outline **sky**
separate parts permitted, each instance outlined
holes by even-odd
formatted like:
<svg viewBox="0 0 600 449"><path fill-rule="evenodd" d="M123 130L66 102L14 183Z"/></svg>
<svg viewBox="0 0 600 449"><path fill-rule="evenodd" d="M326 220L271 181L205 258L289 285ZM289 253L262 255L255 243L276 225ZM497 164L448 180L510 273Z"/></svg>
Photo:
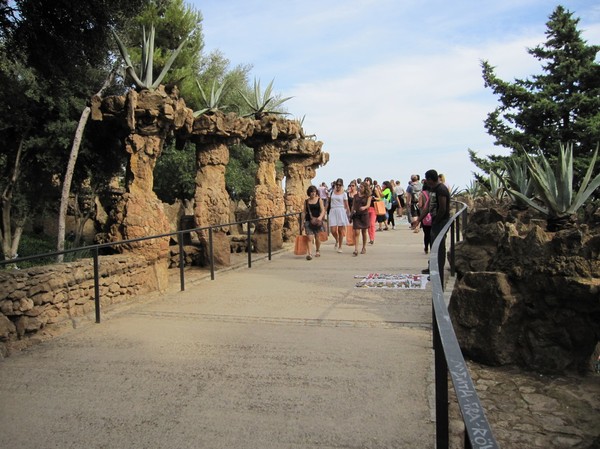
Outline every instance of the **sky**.
<svg viewBox="0 0 600 449"><path fill-rule="evenodd" d="M545 42L546 21L558 4L562 5L580 19L579 28L588 44L600 44L600 1L580 0L556 2L549 0L357 0L187 0L188 4L202 13L205 54L218 49L230 62L230 66L251 65L250 81L259 80L263 89L273 80L273 91L283 97L294 97L283 104L292 118L302 119L305 132L323 142L323 151L330 154L330 161L318 170L314 185L342 178L347 185L351 179L369 176L376 180L396 179L406 185L411 174L421 174L432 168L445 175L448 183L459 188L469 185L478 169L470 162L468 150L473 149L479 156L510 153L495 145L482 124L486 117L498 104L498 98L484 86L480 62L485 59L496 68L496 74L507 82L543 73L540 63L526 51Z"/></svg>

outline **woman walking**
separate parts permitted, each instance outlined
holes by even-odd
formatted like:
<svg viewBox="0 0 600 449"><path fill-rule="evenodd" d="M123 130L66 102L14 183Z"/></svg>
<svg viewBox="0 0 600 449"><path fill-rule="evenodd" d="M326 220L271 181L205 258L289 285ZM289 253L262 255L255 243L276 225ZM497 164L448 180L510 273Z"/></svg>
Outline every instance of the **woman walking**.
<svg viewBox="0 0 600 449"><path fill-rule="evenodd" d="M366 182L370 191L371 199L369 209L369 225L368 230L369 240L369 244L374 244L375 239L377 215L374 208L374 202L379 200L379 196L378 191L373 185L373 180L369 177L365 177L365 184Z"/></svg>
<svg viewBox="0 0 600 449"><path fill-rule="evenodd" d="M354 197L357 193L357 182L356 180L352 180L349 184L349 186L347 190L348 202L349 208L352 209L352 202Z"/></svg>
<svg viewBox="0 0 600 449"><path fill-rule="evenodd" d="M381 193L382 197L386 203L386 213L385 220L383 220L384 230L389 230L389 226L390 222L393 230L395 227L394 215L395 208L393 205L393 194L391 185L389 181L385 181L381 184L383 189ZM381 230L382 223L379 223L379 229Z"/></svg>
<svg viewBox="0 0 600 449"><path fill-rule="evenodd" d="M306 259L309 260L313 260L312 251L313 243L315 246L315 257L320 257L320 240L316 238L319 232L324 232L323 221L325 216L326 210L315 186L312 185L308 187L307 192L308 197L305 201L305 212L304 227L306 234L309 238Z"/></svg>
<svg viewBox="0 0 600 449"><path fill-rule="evenodd" d="M357 194L354 196L352 210L352 222L355 239L355 249L353 253L354 258L358 255L359 235L362 235L362 246L361 255L366 253L367 232L370 226L370 213L372 198L372 191L370 185L366 182L361 183Z"/></svg>
<svg viewBox="0 0 600 449"><path fill-rule="evenodd" d="M348 196L344 190L343 180L339 177L335 183L333 191L330 196L330 204L329 217L328 221L331 232L335 240L335 244L334 248L338 253L342 253L342 245L346 227L349 223L349 219L350 211L348 203Z"/></svg>

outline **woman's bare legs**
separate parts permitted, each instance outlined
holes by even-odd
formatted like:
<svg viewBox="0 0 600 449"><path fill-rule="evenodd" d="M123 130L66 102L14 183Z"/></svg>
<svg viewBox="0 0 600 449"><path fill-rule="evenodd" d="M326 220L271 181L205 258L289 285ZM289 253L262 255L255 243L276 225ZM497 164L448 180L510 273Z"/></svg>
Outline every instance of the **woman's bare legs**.
<svg viewBox="0 0 600 449"><path fill-rule="evenodd" d="M312 258L312 247L316 236L308 234L307 254L306 257L307 260L311 260Z"/></svg>
<svg viewBox="0 0 600 449"><path fill-rule="evenodd" d="M362 229L362 247L361 254L365 254L366 252L367 233L367 229ZM357 241L358 243L358 239L357 237Z"/></svg>
<svg viewBox="0 0 600 449"><path fill-rule="evenodd" d="M341 253L342 252L342 248L344 237L344 227L340 226L338 226L336 227L337 231L337 235L336 239L338 243L338 248L337 246L338 253Z"/></svg>
<svg viewBox="0 0 600 449"><path fill-rule="evenodd" d="M321 242L317 234L316 236L313 236L315 243L315 257L320 257L320 250Z"/></svg>

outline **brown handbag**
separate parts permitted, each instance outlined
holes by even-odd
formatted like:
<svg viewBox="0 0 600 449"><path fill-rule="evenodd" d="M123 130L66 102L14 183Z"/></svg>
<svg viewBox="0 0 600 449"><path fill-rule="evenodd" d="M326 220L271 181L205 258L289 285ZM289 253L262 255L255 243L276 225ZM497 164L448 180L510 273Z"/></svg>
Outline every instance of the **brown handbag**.
<svg viewBox="0 0 600 449"><path fill-rule="evenodd" d="M294 254L297 255L306 255L308 250L308 236L303 234L301 234L296 236L294 250Z"/></svg>
<svg viewBox="0 0 600 449"><path fill-rule="evenodd" d="M381 216L386 214L386 212L385 205L383 201L375 201L374 204L376 215Z"/></svg>
<svg viewBox="0 0 600 449"><path fill-rule="evenodd" d="M349 246L354 246L355 242L355 237L354 230L352 225L347 225L346 228L346 244Z"/></svg>

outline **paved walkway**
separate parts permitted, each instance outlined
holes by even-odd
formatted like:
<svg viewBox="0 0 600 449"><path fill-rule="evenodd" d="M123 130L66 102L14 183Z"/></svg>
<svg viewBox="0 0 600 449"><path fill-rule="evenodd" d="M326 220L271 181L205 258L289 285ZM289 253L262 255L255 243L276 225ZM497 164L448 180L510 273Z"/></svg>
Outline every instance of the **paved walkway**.
<svg viewBox="0 0 600 449"><path fill-rule="evenodd" d="M103 314L103 323L86 325L0 361L0 447L25 448L271 448L434 448L434 428L432 413L431 288L412 290L356 289L354 276L372 273L419 273L428 261L422 250L422 234L412 234L405 221L393 231L378 232L375 245L368 247L367 254L353 257L349 246L342 255L334 251L332 238L323 245L321 257L308 261L289 252L279 252L270 260L254 261L252 267L218 272L215 279L187 280L185 292L171 291Z"/></svg>

